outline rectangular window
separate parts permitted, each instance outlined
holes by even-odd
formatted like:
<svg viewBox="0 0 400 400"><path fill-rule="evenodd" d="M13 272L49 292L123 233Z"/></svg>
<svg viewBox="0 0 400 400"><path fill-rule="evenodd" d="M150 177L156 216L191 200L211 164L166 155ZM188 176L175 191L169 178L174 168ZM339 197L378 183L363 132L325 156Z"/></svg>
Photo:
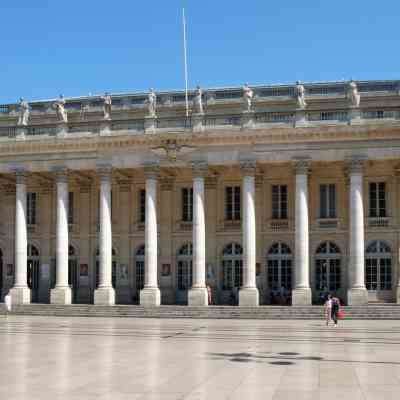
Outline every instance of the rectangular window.
<svg viewBox="0 0 400 400"><path fill-rule="evenodd" d="M71 225L74 223L74 192L69 192L68 197L68 224Z"/></svg>
<svg viewBox="0 0 400 400"><path fill-rule="evenodd" d="M336 188L335 184L321 184L320 187L320 218L336 218Z"/></svg>
<svg viewBox="0 0 400 400"><path fill-rule="evenodd" d="M231 186L225 188L225 219L231 221L235 220L237 221L241 219L241 190L240 186Z"/></svg>
<svg viewBox="0 0 400 400"><path fill-rule="evenodd" d="M146 200L146 193L145 189L141 189L139 192L139 221L144 224L145 220Z"/></svg>
<svg viewBox="0 0 400 400"><path fill-rule="evenodd" d="M369 214L371 218L385 217L387 216L386 209L386 186L385 182L371 182L369 185Z"/></svg>
<svg viewBox="0 0 400 400"><path fill-rule="evenodd" d="M182 188L182 221L189 222L193 221L193 189L191 188Z"/></svg>
<svg viewBox="0 0 400 400"><path fill-rule="evenodd" d="M36 223L36 201L37 203L36 193L32 192L28 192L27 195L27 224L30 225L35 225Z"/></svg>
<svg viewBox="0 0 400 400"><path fill-rule="evenodd" d="M287 189L287 185L272 185L272 219L287 219L287 210L288 202Z"/></svg>

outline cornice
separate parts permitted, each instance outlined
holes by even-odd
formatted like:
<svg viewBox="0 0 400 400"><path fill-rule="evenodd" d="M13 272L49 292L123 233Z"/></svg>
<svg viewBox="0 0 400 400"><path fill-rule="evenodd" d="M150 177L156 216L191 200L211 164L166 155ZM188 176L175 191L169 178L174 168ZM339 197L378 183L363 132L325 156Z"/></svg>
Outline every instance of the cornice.
<svg viewBox="0 0 400 400"><path fill-rule="evenodd" d="M197 147L255 145L309 143L344 142L399 139L400 124L396 125L340 126L328 126L293 128L288 127L251 129L244 132L237 129L211 130L199 133L175 133L175 132L151 135L139 134L132 135L128 134L107 136L107 137L97 135L89 136L78 136L61 139L28 140L11 142L0 142L0 162L2 157L62 153L94 153L104 151L123 151L130 149L137 151L149 150L154 147L161 146L168 140L173 140L179 146L186 146Z"/></svg>

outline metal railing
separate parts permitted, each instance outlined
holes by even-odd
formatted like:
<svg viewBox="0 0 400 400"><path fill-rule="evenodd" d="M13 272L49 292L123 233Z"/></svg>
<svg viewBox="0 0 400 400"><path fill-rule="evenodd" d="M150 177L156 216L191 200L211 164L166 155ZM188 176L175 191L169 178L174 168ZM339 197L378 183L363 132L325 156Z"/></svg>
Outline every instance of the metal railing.
<svg viewBox="0 0 400 400"><path fill-rule="evenodd" d="M294 118L294 114L292 113L278 112L265 112L267 113L256 114L255 119L256 119L255 123L289 123L293 122Z"/></svg>

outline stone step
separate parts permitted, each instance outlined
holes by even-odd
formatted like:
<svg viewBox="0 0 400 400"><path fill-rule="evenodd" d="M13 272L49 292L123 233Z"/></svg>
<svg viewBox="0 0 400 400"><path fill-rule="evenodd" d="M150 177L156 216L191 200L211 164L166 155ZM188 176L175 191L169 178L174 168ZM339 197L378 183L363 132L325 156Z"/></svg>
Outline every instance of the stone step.
<svg viewBox="0 0 400 400"><path fill-rule="evenodd" d="M235 306L220 306L200 307L178 306L162 306L155 308L144 308L140 306L130 305L101 306L89 305L73 305L67 306L43 304L24 305L14 306L11 314L20 315L63 316L90 317L116 317L149 318L194 318L217 319L322 319L324 314L323 306L297 306L293 307L277 306L265 306L244 308ZM346 318L353 319L400 319L400 305L393 304L387 305L349 306L344 307ZM5 313L4 304L0 304L0 313Z"/></svg>

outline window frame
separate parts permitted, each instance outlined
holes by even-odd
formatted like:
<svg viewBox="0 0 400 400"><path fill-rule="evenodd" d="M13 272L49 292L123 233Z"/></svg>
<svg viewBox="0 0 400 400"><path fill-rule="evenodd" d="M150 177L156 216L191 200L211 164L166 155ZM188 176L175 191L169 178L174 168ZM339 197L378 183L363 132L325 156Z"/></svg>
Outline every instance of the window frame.
<svg viewBox="0 0 400 400"><path fill-rule="evenodd" d="M288 219L288 184L271 184L271 219L280 219L284 220Z"/></svg>
<svg viewBox="0 0 400 400"><path fill-rule="evenodd" d="M241 205L242 201L241 186L239 185L227 185L224 189L224 202L225 208L224 213L226 221L241 221Z"/></svg>

